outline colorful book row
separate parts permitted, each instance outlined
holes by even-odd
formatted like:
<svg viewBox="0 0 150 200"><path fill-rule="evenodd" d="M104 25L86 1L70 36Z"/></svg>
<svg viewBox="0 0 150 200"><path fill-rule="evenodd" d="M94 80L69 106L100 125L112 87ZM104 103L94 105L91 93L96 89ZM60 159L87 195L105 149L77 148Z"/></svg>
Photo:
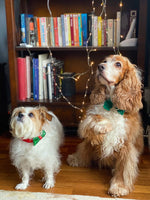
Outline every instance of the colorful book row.
<svg viewBox="0 0 150 200"><path fill-rule="evenodd" d="M49 99L51 102L51 100L60 98L61 95L59 91L59 88L61 88L62 84L60 77L63 72L63 62L55 59L55 58L50 59L48 58L48 54L39 54L37 58L34 58L31 60L30 56L26 56L25 58L19 57L17 59L18 82L18 96L19 100L24 100L32 98L32 99L37 100Z"/></svg>

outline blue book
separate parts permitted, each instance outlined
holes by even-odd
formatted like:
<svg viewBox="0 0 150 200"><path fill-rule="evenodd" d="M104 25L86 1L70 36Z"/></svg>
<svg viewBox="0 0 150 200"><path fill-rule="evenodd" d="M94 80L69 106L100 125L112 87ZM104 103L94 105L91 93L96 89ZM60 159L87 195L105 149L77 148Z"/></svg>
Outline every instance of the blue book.
<svg viewBox="0 0 150 200"><path fill-rule="evenodd" d="M33 58L33 96L34 100L39 100L39 71L38 62L38 58Z"/></svg>
<svg viewBox="0 0 150 200"><path fill-rule="evenodd" d="M21 43L26 43L27 45L27 41L28 33L27 33L29 29L28 25L29 27L27 20L28 17L33 17L33 15L29 14L22 13L21 15L20 13L20 18L21 32Z"/></svg>
<svg viewBox="0 0 150 200"><path fill-rule="evenodd" d="M78 14L78 20L79 34L79 46L82 46L83 42L82 44L82 27L81 14Z"/></svg>
<svg viewBox="0 0 150 200"><path fill-rule="evenodd" d="M65 36L65 32L64 19L64 15L61 15L61 19L62 31L62 46L66 46Z"/></svg>
<svg viewBox="0 0 150 200"><path fill-rule="evenodd" d="M82 13L81 15L82 23L82 27L83 41L83 46L87 46L86 45L88 38L88 17L87 13Z"/></svg>

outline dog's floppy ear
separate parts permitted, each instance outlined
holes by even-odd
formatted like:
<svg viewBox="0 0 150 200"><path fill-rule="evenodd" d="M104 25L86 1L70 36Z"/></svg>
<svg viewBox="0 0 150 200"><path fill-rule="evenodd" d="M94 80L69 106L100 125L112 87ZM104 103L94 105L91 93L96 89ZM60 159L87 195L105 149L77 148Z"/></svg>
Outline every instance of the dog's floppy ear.
<svg viewBox="0 0 150 200"><path fill-rule="evenodd" d="M47 108L43 106L44 107L39 107L38 109L40 113L40 116L44 119L46 119L50 121L52 120L52 115L49 114Z"/></svg>
<svg viewBox="0 0 150 200"><path fill-rule="evenodd" d="M119 109L124 110L127 112L136 112L143 107L142 102L142 96L141 87L142 89L141 76L139 70L138 71L137 67L130 63L130 62L126 57L126 71L125 71L123 79L120 82L116 87L116 88L112 97L112 101L115 107L116 107Z"/></svg>

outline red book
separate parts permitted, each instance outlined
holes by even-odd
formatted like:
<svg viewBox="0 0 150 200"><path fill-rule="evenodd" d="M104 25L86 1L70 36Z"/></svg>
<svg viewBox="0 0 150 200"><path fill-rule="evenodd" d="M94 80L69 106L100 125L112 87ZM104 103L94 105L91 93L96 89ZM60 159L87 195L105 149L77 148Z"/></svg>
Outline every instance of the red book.
<svg viewBox="0 0 150 200"><path fill-rule="evenodd" d="M74 29L73 24L73 14L70 14L70 22L71 36L71 46L74 46L74 30L73 27Z"/></svg>
<svg viewBox="0 0 150 200"><path fill-rule="evenodd" d="M74 46L79 46L79 33L78 20L78 14L73 14L73 19L74 33Z"/></svg>
<svg viewBox="0 0 150 200"><path fill-rule="evenodd" d="M24 58L18 57L17 59L17 63L18 79L18 96L19 100L25 100L27 97L27 85L26 70L26 58Z"/></svg>
<svg viewBox="0 0 150 200"><path fill-rule="evenodd" d="M37 17L37 27L38 41L38 46L41 47L41 40L40 27L40 19L41 18Z"/></svg>
<svg viewBox="0 0 150 200"><path fill-rule="evenodd" d="M55 46L59 46L58 32L58 26L57 17L53 17L54 27L54 32L55 42Z"/></svg>

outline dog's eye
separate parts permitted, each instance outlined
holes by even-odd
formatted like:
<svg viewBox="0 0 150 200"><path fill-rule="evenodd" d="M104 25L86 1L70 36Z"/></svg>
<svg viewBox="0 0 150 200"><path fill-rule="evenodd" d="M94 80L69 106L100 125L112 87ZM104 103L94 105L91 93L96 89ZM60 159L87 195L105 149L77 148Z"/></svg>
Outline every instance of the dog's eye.
<svg viewBox="0 0 150 200"><path fill-rule="evenodd" d="M120 62L116 62L115 65L116 67L120 68L121 67L121 63Z"/></svg>
<svg viewBox="0 0 150 200"><path fill-rule="evenodd" d="M106 63L108 61L104 60L103 63Z"/></svg>
<svg viewBox="0 0 150 200"><path fill-rule="evenodd" d="M28 116L32 118L33 117L34 117L33 113L31 111L31 114L30 112Z"/></svg>

